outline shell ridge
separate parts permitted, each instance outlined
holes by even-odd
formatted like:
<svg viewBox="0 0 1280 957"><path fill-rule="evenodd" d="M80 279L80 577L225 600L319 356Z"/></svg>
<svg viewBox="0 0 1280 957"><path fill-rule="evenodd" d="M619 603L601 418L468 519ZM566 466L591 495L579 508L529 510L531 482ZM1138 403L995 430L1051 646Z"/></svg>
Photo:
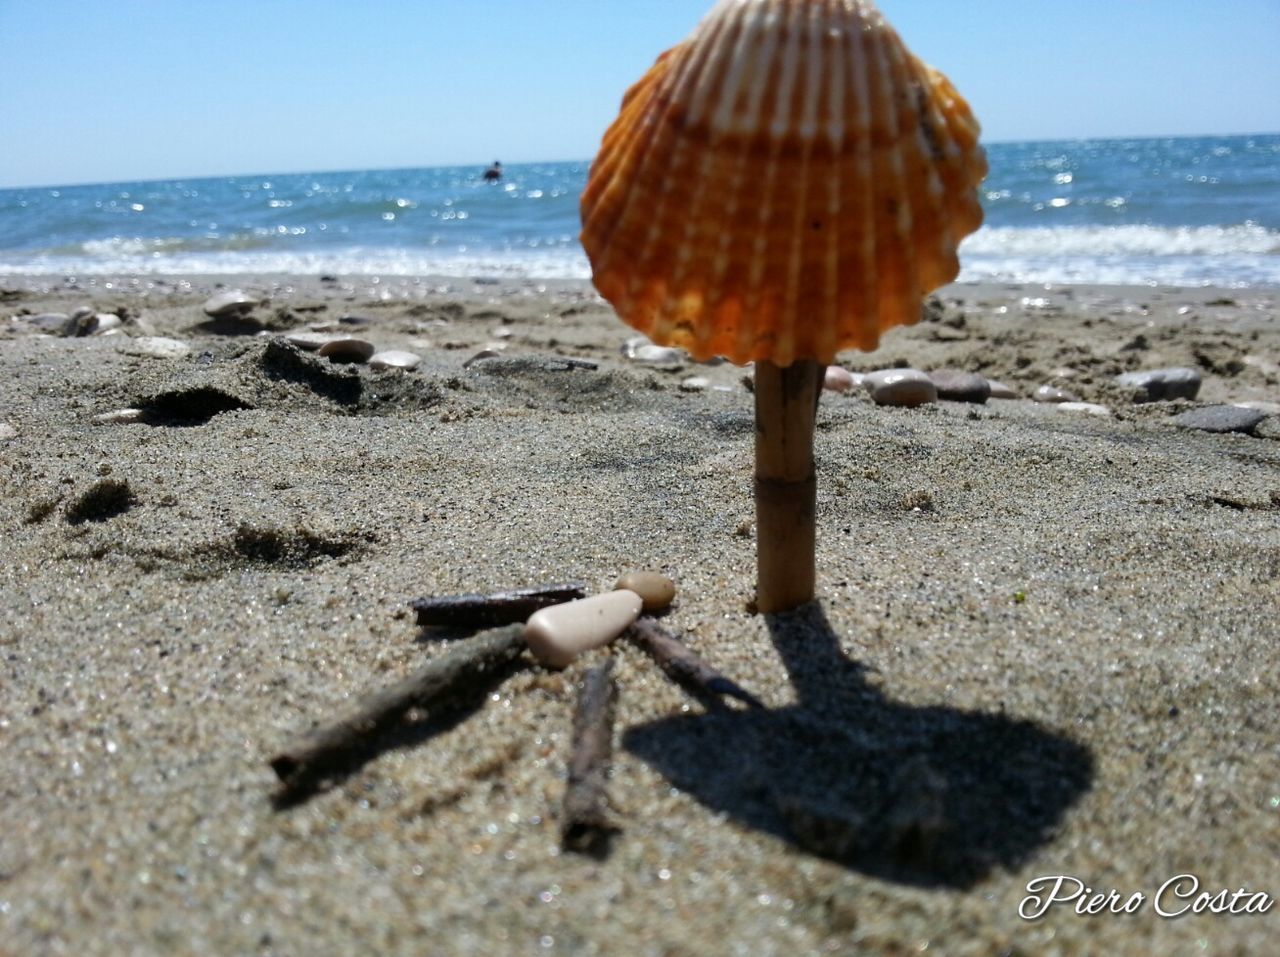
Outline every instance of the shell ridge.
<svg viewBox="0 0 1280 957"><path fill-rule="evenodd" d="M724 132L720 143L722 147L737 146L731 162L732 168L726 203L720 219L709 287L724 290L731 260L730 249L736 237L730 225L738 220L742 194L752 153L747 142L730 137L735 129L734 117L738 114L749 116L758 113L766 91L767 70L750 70L753 49L767 43L767 34L761 35L768 10L764 4L756 3L743 8L742 22L734 57L739 66L738 89L730 82L722 93L713 125ZM718 342L729 343L726 352L741 351L741 345L736 346L729 340L739 337L745 324L742 308L743 290L739 277L728 286L728 297L711 304L721 317L732 311L737 321L730 326L723 322L703 323L694 335L698 351L708 355L714 353Z"/></svg>
<svg viewBox="0 0 1280 957"><path fill-rule="evenodd" d="M764 259L768 247L766 234L771 215L776 177L776 164L770 157L758 199L755 225L750 234L751 257L741 281L743 282L741 319L733 349L735 355L756 358L758 343L759 311L762 307L761 298L761 287L764 271ZM753 91L758 116L768 115L772 110L773 105L782 98L779 86L767 83L768 72L760 68L757 72L758 79ZM779 43L779 30L764 29L759 58L761 64L771 64L777 55ZM760 3L762 27L766 27L779 14ZM741 137L738 144L747 163L755 145L749 138Z"/></svg>
<svg viewBox="0 0 1280 957"><path fill-rule="evenodd" d="M606 133L601 155L596 162L601 168L591 173L588 179L598 177L604 182L600 202L615 191L621 194L613 214L604 225L601 235L595 236L589 226L601 219L592 212L587 217L583 237L596 251L592 258L593 274L608 276L612 271L613 260L620 254L625 261L626 247L618 248L612 240L631 223L637 197L628 180L628 175L641 176L651 155L658 145L655 139L644 135L654 124L653 113L659 111L672 79L673 68L684 69L688 59L688 42L676 46L659 57L645 77L652 80L646 85L644 78L635 87L646 86L650 95L641 100L638 93ZM624 131L611 140L615 130ZM589 183L584 197L591 196ZM626 133L630 119L631 133Z"/></svg>
<svg viewBox="0 0 1280 957"><path fill-rule="evenodd" d="M709 192L705 185L712 179L708 171L717 164L717 152L714 140L704 149L698 151L696 138L676 134L670 169L676 176L687 165L692 167L686 181L693 184L688 204L673 214L681 219L671 232L679 237L673 244L674 264L654 328L663 337L673 337L687 347L693 345L692 321L685 322L685 313L701 311L702 303L701 295L686 288L686 278L695 257L699 255L701 244L696 241L703 224L699 215ZM697 68L691 72L695 91L694 102L700 97L706 102L718 86L713 79L703 79L707 64L715 61L715 54L736 36L737 18L726 14L709 25L709 30L704 40L706 52ZM662 241L661 225L670 202L671 193L663 191L649 231L649 244ZM696 109L691 103L689 110L691 118Z"/></svg>

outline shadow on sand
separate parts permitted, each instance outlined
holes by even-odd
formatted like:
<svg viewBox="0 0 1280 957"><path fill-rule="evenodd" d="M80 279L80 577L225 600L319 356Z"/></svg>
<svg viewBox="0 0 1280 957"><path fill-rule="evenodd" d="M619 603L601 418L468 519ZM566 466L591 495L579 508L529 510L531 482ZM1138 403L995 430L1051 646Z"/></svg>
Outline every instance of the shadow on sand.
<svg viewBox="0 0 1280 957"><path fill-rule="evenodd" d="M1046 842L1065 812L1091 786L1094 762L1085 746L1024 720L945 707L918 707L895 702L865 681L863 666L845 657L820 607L815 603L789 614L768 617L768 628L797 693L797 704L773 710L719 710L664 719L628 730L623 746L707 806L813 853L876 877L926 887L967 887L983 879L994 867L1016 868Z"/></svg>

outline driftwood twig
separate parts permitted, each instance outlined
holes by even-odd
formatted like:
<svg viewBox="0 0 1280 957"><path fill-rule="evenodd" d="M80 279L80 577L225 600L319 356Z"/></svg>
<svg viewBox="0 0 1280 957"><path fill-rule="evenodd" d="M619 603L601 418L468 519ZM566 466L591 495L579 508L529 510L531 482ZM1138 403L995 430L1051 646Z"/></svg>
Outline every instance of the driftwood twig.
<svg viewBox="0 0 1280 957"><path fill-rule="evenodd" d="M604 664L589 670L584 677L573 720L573 742L562 819L562 843L565 849L599 856L607 852L609 841L618 828L609 819L606 786L612 756L614 719L618 689L612 673L613 661L611 657Z"/></svg>
<svg viewBox="0 0 1280 957"><path fill-rule="evenodd" d="M586 597L585 584L578 582L503 591L487 594L469 594L415 599L412 603L418 626L438 626L468 628L487 627L524 622L534 613L542 608Z"/></svg>
<svg viewBox="0 0 1280 957"><path fill-rule="evenodd" d="M288 793L306 792L329 775L347 769L355 759L366 754L378 737L392 728L412 709L424 709L434 716L458 706L484 689L522 654L524 647L521 625L511 625L477 634L454 645L413 674L394 685L365 697L352 714L310 732L272 758L270 764Z"/></svg>
<svg viewBox="0 0 1280 957"><path fill-rule="evenodd" d="M651 618L644 617L637 620L627 631L628 638L653 658L668 676L702 701L722 706L721 696L734 698L752 708L765 707L760 700L701 659L681 640L668 632Z"/></svg>

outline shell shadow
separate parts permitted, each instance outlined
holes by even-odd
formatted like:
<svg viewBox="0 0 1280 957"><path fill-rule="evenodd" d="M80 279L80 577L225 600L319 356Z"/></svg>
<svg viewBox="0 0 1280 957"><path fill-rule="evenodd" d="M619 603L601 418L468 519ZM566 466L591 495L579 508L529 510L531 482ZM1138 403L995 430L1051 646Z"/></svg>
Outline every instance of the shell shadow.
<svg viewBox="0 0 1280 957"><path fill-rule="evenodd" d="M865 667L845 657L820 607L815 603L792 613L767 617L769 631L797 694L797 704L770 710L718 710L663 719L628 730L622 746L702 803L749 826L784 839L803 850L876 877L918 886L964 888L979 882L997 867L1016 868L1049 840L1065 812L1091 787L1095 760L1084 745L1030 722L991 713L897 703L865 681Z"/></svg>

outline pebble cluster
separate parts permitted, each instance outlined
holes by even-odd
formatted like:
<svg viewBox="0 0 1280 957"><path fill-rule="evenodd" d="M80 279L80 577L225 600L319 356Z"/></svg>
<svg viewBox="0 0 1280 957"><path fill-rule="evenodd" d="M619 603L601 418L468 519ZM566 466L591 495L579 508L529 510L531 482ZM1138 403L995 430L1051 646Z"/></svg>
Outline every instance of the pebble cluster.
<svg viewBox="0 0 1280 957"><path fill-rule="evenodd" d="M825 369L823 389L835 395L863 395L879 406L911 408L943 401L982 405L991 400L1029 399L1062 412L1112 418L1114 406L1090 400L1060 383L1074 374L1070 367L1054 371L1054 378L1025 395L1004 383L964 369L941 368L927 371L904 367L855 372L836 364ZM239 335L277 336L295 347L338 364L361 364L379 371L410 371L421 367L422 355L398 348L379 349L372 340L350 333L373 325L375 320L352 314L286 331L270 331L254 313L271 302L266 297L231 288L210 296L199 308L208 319L207 330ZM117 336L124 354L174 361L190 358L195 350L189 342L156 334L149 321L124 309L105 313L83 305L69 314L53 312L12 316L12 321L35 335L66 337ZM1115 377L1104 395L1114 404L1121 395L1134 405L1174 401L1195 402L1202 386L1202 374L1185 366L1126 372ZM1256 430L1276 409L1254 403L1183 410L1171 422L1180 428L1221 433L1259 434ZM658 345L641 335L625 339L620 351L626 360L664 372L681 372L693 362L684 350ZM490 340L462 364L464 368L504 352L515 333L505 322L490 331ZM707 374L686 374L675 384L679 391L692 394L733 389ZM147 414L140 409L126 408L96 413L91 420L97 424L126 424L147 421ZM1280 374L1280 368L1257 356L1247 356L1241 361L1268 374ZM423 325L448 324L446 320L436 319ZM742 382L751 389L750 370ZM718 366L719 359L698 365Z"/></svg>

